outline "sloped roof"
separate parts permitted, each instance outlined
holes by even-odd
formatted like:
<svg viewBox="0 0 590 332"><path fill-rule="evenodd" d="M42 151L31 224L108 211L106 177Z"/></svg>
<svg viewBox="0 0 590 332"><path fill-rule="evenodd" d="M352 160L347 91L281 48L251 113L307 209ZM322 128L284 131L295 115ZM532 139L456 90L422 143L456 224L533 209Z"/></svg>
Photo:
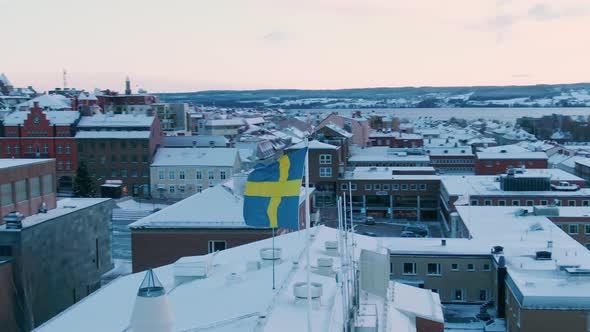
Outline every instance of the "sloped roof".
<svg viewBox="0 0 590 332"><path fill-rule="evenodd" d="M71 101L67 97L60 95L42 95L32 99L16 105L17 108L24 107L29 107L29 108L33 107L35 102L39 102L39 107L46 108L54 110L71 109Z"/></svg>
<svg viewBox="0 0 590 332"><path fill-rule="evenodd" d="M80 113L75 111L43 111L46 117L52 125L70 125L76 122L80 117ZM22 125L27 118L31 111L15 111L5 116L4 120L4 124L8 126L13 126Z"/></svg>
<svg viewBox="0 0 590 332"><path fill-rule="evenodd" d="M160 148L156 154L153 161L152 166L160 167L164 166L210 166L229 167L233 166L238 155L238 149L234 148Z"/></svg>

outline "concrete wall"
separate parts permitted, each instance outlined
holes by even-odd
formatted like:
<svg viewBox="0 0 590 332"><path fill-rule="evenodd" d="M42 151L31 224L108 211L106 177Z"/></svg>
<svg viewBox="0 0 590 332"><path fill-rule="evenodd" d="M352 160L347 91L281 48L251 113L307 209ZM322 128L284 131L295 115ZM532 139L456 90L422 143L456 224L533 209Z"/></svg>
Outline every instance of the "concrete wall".
<svg viewBox="0 0 590 332"><path fill-rule="evenodd" d="M79 209L67 214L24 228L20 231L0 231L0 245L9 245L13 247L15 284L22 303L31 303L32 316L25 312L19 312L19 325L26 326L30 324L37 326L51 318L100 287L100 276L112 269L111 242L110 224L113 204L113 200L104 200L89 207Z"/></svg>
<svg viewBox="0 0 590 332"><path fill-rule="evenodd" d="M0 309L0 327L3 332L17 332L18 328L16 318L16 310L17 306L14 292L12 274L13 272L11 259L9 260L0 262Z"/></svg>

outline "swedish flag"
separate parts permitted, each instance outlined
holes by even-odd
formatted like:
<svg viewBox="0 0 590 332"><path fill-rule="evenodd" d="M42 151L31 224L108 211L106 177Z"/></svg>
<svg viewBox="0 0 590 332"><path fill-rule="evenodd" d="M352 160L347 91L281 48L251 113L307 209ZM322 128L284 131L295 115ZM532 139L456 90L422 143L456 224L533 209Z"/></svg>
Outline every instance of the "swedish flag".
<svg viewBox="0 0 590 332"><path fill-rule="evenodd" d="M277 227L293 229L299 229L299 199L307 148L303 148L283 156L269 165L257 168L249 174L244 194L244 203L243 216L247 225L257 227L268 227L273 228Z"/></svg>

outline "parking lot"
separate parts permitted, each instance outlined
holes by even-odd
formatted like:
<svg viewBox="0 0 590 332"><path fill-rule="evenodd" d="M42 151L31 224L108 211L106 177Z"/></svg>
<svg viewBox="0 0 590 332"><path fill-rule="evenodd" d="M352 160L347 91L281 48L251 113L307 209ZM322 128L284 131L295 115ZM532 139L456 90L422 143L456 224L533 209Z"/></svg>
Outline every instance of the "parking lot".
<svg viewBox="0 0 590 332"><path fill-rule="evenodd" d="M428 231L428 237L439 238L443 236L440 222L421 222L402 220L392 220L388 218L375 218L375 224L369 225L364 222L365 218L358 215L353 217L356 233L361 234L367 233L372 236L381 237L400 237L402 233L407 225L420 226L426 228ZM321 219L323 224L330 227L337 228L337 221L334 214L327 211L321 211L322 214Z"/></svg>

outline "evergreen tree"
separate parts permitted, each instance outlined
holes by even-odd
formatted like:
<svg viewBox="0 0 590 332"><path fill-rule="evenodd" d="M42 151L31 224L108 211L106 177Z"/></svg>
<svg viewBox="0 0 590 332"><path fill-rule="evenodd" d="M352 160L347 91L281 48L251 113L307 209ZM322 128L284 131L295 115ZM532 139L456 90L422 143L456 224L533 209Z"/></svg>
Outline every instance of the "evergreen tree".
<svg viewBox="0 0 590 332"><path fill-rule="evenodd" d="M75 198L76 197L95 197L96 193L96 188L94 180L90 175L88 171L87 167L84 161L80 161L77 170L73 188Z"/></svg>

